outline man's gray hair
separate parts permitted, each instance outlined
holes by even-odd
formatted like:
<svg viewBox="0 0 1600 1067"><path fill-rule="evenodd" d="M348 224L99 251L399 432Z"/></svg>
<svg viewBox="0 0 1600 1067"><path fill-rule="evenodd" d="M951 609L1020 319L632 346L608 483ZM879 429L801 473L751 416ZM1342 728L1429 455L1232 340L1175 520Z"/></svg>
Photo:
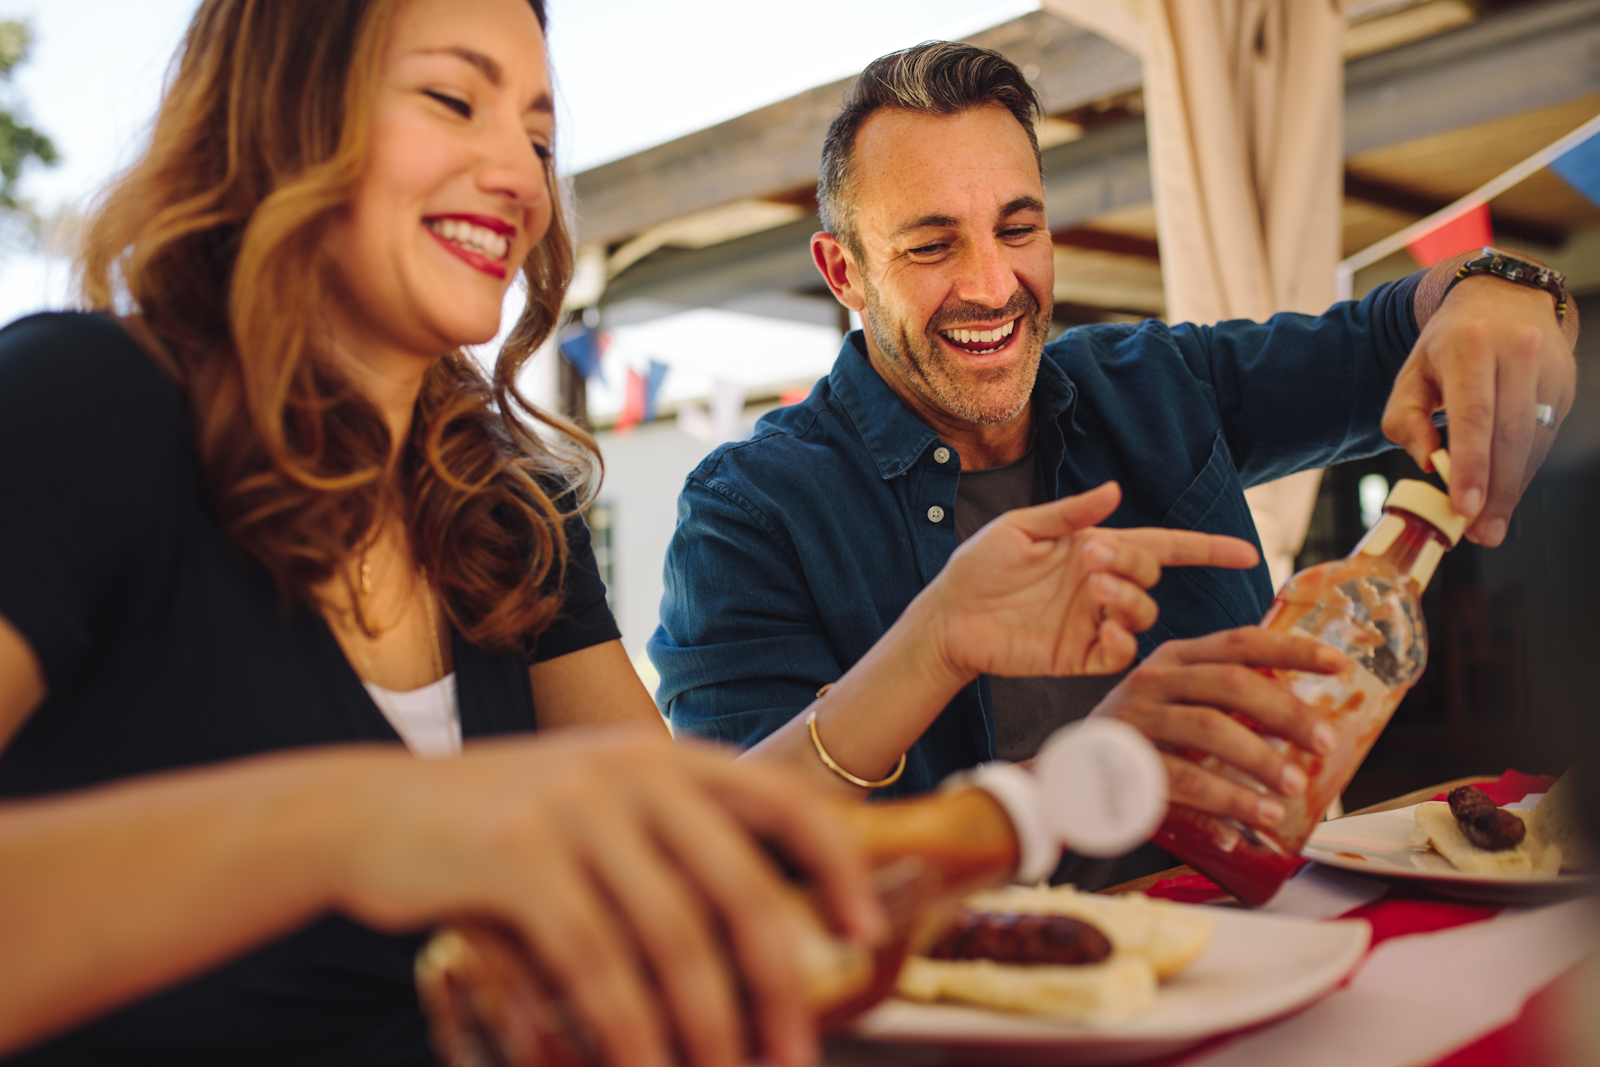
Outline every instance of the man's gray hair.
<svg viewBox="0 0 1600 1067"><path fill-rule="evenodd" d="M935 115L952 115L984 106L1001 106L1010 111L1026 133L1042 172L1034 124L1042 113L1042 104L1020 69L998 52L962 42L929 41L876 59L858 76L829 128L823 147L817 194L822 225L861 260L864 255L855 223L853 149L859 129L871 115L882 109L893 108Z"/></svg>

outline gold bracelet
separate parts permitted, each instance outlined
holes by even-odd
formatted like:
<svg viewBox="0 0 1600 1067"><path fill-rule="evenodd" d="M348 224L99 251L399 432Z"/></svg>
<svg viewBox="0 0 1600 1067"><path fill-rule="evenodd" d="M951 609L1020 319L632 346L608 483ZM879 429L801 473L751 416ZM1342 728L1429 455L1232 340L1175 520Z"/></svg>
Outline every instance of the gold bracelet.
<svg viewBox="0 0 1600 1067"><path fill-rule="evenodd" d="M816 723L817 710L813 705L806 720L811 739L818 755L824 765L851 784L868 789L876 789L886 787L898 781L905 771L907 763L907 755L903 752L895 770L886 777L875 781L862 778L850 773L834 760L826 750L821 740ZM832 687L831 683L822 687L817 694L818 699Z"/></svg>

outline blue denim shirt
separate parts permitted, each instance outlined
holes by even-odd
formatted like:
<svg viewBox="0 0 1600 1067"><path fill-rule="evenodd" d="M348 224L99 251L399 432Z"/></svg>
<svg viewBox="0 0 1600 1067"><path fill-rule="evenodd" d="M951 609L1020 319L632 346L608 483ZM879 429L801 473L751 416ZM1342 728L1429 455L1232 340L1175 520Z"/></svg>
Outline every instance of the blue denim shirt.
<svg viewBox="0 0 1600 1067"><path fill-rule="evenodd" d="M953 520L961 458L952 447L942 464L934 456L941 439L900 401L870 365L861 333L848 335L832 371L803 402L764 416L751 439L715 449L687 479L665 565L661 621L647 648L661 678L656 698L676 730L748 748L791 719L865 654L944 564L958 544ZM1058 499L1117 479L1125 494L1108 527L1165 526L1257 539L1242 488L1291 473L1373 454L1388 447L1378 425L1392 382L1418 336L1411 300L1419 274L1313 317L1285 312L1263 323L1232 321L1215 325L1109 324L1073 328L1045 347L1033 396L1035 446ZM1162 642L1258 622L1273 598L1265 564L1249 571L1196 568L1168 569L1153 592L1160 620L1138 639L1142 657ZM986 678L958 693L910 751L905 775L885 796L928 791L948 774L994 757L994 731Z"/></svg>

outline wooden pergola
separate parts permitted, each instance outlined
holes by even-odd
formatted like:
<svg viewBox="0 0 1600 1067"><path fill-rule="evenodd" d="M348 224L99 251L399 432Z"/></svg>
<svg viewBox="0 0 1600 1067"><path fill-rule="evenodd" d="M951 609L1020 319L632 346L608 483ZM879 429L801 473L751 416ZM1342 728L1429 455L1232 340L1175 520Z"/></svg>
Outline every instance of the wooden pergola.
<svg viewBox="0 0 1600 1067"><path fill-rule="evenodd" d="M1600 0L1551 0L1529 3L1453 0L1356 0L1346 46L1344 247L1350 254L1434 211L1600 112ZM691 307L721 307L823 323L837 322L840 313L819 282L808 252L808 238L818 227L814 191L822 138L848 81L826 84L726 122L576 175L579 242L592 270L605 263L607 282L597 301L611 322L639 321ZM968 38L1011 57L1034 82L1049 117L1038 130L1046 169L1047 208L1055 239L1057 320L1061 325L1163 314L1164 306L1142 108L1140 63L1120 47L1052 14L1040 10ZM1505 194L1492 205L1497 241L1533 252L1568 272L1575 289L1600 287L1600 211L1546 171ZM1403 255L1367 269L1357 288L1414 269Z"/></svg>

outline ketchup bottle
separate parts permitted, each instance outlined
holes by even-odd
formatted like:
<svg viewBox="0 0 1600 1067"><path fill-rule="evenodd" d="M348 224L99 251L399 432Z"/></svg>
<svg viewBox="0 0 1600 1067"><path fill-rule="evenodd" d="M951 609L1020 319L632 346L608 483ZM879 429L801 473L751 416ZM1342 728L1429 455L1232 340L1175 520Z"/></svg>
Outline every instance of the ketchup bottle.
<svg viewBox="0 0 1600 1067"><path fill-rule="evenodd" d="M1166 775L1156 750L1134 729L1118 721L1095 719L1064 727L1042 748L1031 773L1011 764L991 763L950 778L938 794L890 803L858 805L842 812L849 831L866 855L892 931L883 946L871 952L832 933L806 886L795 886L773 919L790 925L810 1008L823 1030L838 1028L891 993L905 957L938 935L950 911L969 893L1013 880L1032 884L1053 871L1065 846L1091 856L1119 855L1147 838L1166 808ZM416 961L418 991L441 1062L451 1067L485 1067L529 1062L548 1067L579 1067L599 1059L595 1048L539 966L510 934L485 924L462 924L437 933Z"/></svg>
<svg viewBox="0 0 1600 1067"><path fill-rule="evenodd" d="M1280 591L1260 624L1267 629L1310 636L1341 651L1352 661L1336 676L1285 670L1265 670L1320 715L1335 731L1337 745L1328 755L1313 755L1278 738L1266 738L1305 773L1309 784L1301 796L1284 799L1285 816L1272 831L1260 831L1230 819L1174 803L1153 840L1252 906L1266 904L1299 865L1298 854L1331 803L1345 788L1405 694L1425 670L1428 643L1419 599L1445 551L1457 544L1469 521L1453 510L1446 495L1425 482L1402 479L1389 494L1380 519L1347 558L1318 565L1296 574ZM1266 794L1267 788L1248 774L1209 755L1184 753L1210 771ZM1448 481L1449 455L1441 449L1431 457L1437 470ZM1243 724L1260 731L1252 721L1235 715Z"/></svg>

